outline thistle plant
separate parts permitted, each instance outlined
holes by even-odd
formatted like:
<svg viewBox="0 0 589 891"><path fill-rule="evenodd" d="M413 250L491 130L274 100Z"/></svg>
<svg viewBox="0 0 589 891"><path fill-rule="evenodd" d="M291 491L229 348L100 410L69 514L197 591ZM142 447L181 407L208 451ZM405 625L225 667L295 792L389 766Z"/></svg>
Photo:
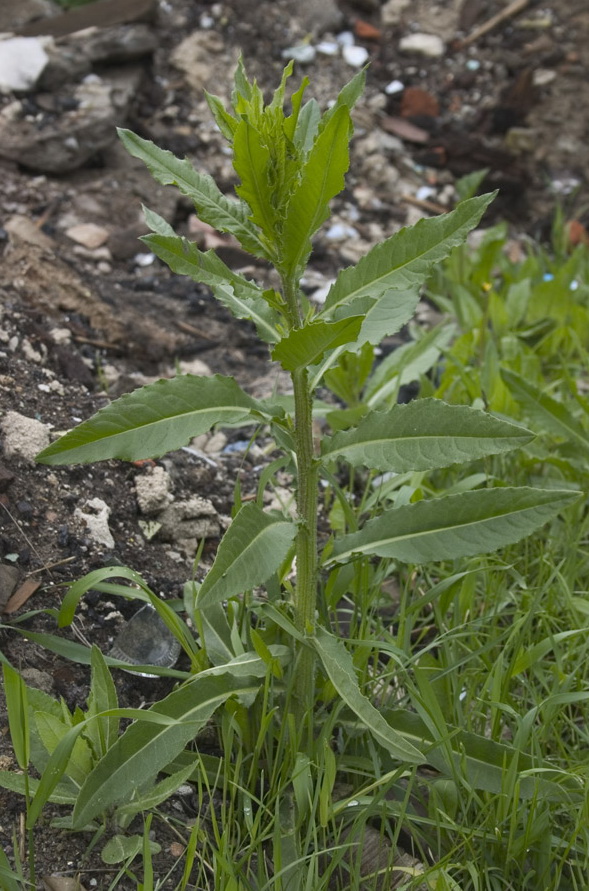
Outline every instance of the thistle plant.
<svg viewBox="0 0 589 891"><path fill-rule="evenodd" d="M252 423L266 426L296 483L296 518L263 509L263 495L238 509L204 581L187 585L186 610L199 631L198 645L176 615L154 598L166 621L175 628L191 660L192 674L181 686L132 725L106 755L81 794L79 825L92 818L99 805L125 794L125 780L117 770L121 759L149 761L152 773L170 766L206 720L229 700L251 705L268 675L273 678L280 708L300 752L309 751L315 733L314 712L318 680L329 681L347 710L399 763L418 764L428 760L431 744L422 743L408 724L383 717L360 688L351 647L334 633L324 599L325 582L338 578L341 569L367 558L412 563L451 559L497 549L530 534L577 498L577 492L489 484L484 488L382 510L367 520L350 509L345 533L331 536L320 551L317 524L321 478L332 480L339 464L382 472L428 471L515 449L534 437L520 425L465 406L451 406L432 398L374 411L363 405L355 414L355 425L313 442L312 416L315 393L329 372L350 356L398 331L412 318L425 277L477 226L493 195L468 198L451 212L400 231L373 248L356 265L340 271L321 309L310 304L300 286L312 251L312 238L329 216L330 201L343 189L353 131L351 112L363 90L365 73L356 74L325 112L314 99L306 100L307 77L286 103L290 64L269 103L239 62L229 108L216 96L207 94L208 105L233 154L237 196L224 195L210 176L125 129L119 135L128 152L144 162L158 183L174 186L192 201L201 220L235 237L247 253L274 266L281 284L277 291L228 268L213 251L203 252L148 208L144 215L152 232L142 242L174 271L209 286L216 298L238 318L251 321L273 357L291 376L293 400L254 399L230 377L182 375L148 385L111 403L40 453L39 462L54 465L118 458L129 461L162 456L216 425ZM65 599L63 622L82 593L111 574L136 580L130 570L108 568L75 584ZM245 608L257 613L244 635L236 634L235 602L264 584L270 593L265 603L246 597Z"/></svg>

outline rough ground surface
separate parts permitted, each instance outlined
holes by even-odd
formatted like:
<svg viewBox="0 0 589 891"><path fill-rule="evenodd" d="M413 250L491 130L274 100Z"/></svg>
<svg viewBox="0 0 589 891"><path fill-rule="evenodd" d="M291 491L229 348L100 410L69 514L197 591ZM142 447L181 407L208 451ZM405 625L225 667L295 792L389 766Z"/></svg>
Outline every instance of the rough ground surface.
<svg viewBox="0 0 589 891"><path fill-rule="evenodd" d="M140 246L142 201L188 235L216 247L210 233L200 232L191 207L171 190L159 187L113 138L114 124L131 128L210 172L227 191L234 183L228 158L202 98L202 87L225 96L239 51L263 86L275 86L284 63L281 52L310 36L313 45L357 28L356 45L366 47L371 64L366 95L357 110L352 166L346 191L336 204L335 221L344 227L319 237L307 286L311 294L378 240L426 212L453 204L455 177L487 166L490 170L486 185L502 189L493 216L510 220L515 234L546 238L557 203L563 203L566 218L585 222L589 157L589 15L584 0L553 0L547 5L533 4L465 48L459 42L504 5L498 2L363 1L335 3L239 0L210 5L189 0L162 0L147 28L151 36L135 59L84 62L55 83L0 97L0 115L13 114L35 134L53 128L67 139L66 112L78 103L72 91L93 66L95 78L117 78L123 100L114 107L110 138L74 171L44 173L42 163L22 168L0 139L0 211L2 267L0 290L0 610L8 603L0 647L11 663L29 671L29 682L65 699L70 707L83 704L87 692L85 671L23 639L8 626L26 611L58 607L65 583L101 566L125 564L140 572L155 592L177 598L191 573L197 535L209 534L202 565L211 561L219 531L228 517L236 475L245 494L253 492L266 457L258 446L245 456L243 444L252 431L234 430L221 437L207 437L151 467L114 463L61 470L33 465L37 440L69 428L112 398L144 382L182 370L235 375L254 395L268 395L285 384L248 326L233 321L202 286L173 277ZM70 836L45 823L36 834L36 856L39 876L80 874L85 888L109 889L116 871L102 864L96 852L84 859L89 836ZM66 636L96 643L106 651L137 604L89 594ZM318 55L306 68L317 99L327 103L355 70L340 56ZM171 682L115 673L122 704L136 706L164 696ZM0 842L10 856L19 833L20 798L0 790ZM0 28L44 30L27 22L27 10L56 13L50 1L30 0L1 12ZM401 39L423 31L443 38L442 54L433 58L399 49ZM175 837L158 822L155 835L163 850L153 863L160 878L173 863ZM0 768L15 770L4 711L0 715ZM152 492L158 477L167 481L159 504L139 506L137 483ZM249 259L226 241L219 247L224 259L236 268L249 267ZM152 537L151 521L163 522L161 510L169 502L186 506ZM54 619L42 614L25 622L28 629L54 630ZM102 512L109 525L96 532L92 518ZM33 594L20 608L10 596ZM268 271L251 267L249 273L263 280ZM136 887L130 879L120 879L117 888ZM397 79L406 89L384 92ZM13 413L38 422L32 428ZM202 524L186 528L187 517Z"/></svg>

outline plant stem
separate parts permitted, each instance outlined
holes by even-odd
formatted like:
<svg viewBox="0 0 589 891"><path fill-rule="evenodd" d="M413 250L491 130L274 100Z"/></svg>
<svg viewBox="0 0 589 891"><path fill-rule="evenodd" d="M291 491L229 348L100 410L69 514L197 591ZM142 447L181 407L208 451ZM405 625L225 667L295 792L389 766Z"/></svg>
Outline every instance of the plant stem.
<svg viewBox="0 0 589 891"><path fill-rule="evenodd" d="M314 628L317 596L317 516L318 494L318 468L314 454L312 420L312 393L307 369L301 368L292 373L295 408L295 447L297 463L297 499L298 529L296 543L297 576L294 601L295 623L301 633L306 634ZM314 653L310 647L302 645L298 653L295 684L295 717L299 727L310 712L314 698ZM286 278L282 284L292 326L299 327L302 323L301 312L296 283Z"/></svg>
<svg viewBox="0 0 589 891"><path fill-rule="evenodd" d="M301 369L293 373L295 405L295 438L297 457L297 504L299 523L296 542L297 574L295 593L295 622L299 631L304 634L313 629L315 621L317 586L317 514L318 492L317 465L314 458L312 431L312 397L308 382L308 373L306 369ZM309 647L303 646L300 652L297 668L296 695L298 707L304 711L312 705L314 682L314 653Z"/></svg>

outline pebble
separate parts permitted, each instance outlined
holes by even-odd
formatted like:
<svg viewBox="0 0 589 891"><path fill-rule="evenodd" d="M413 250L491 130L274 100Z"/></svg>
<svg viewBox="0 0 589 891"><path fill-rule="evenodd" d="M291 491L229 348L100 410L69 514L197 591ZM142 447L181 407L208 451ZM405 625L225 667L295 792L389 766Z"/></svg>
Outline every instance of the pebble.
<svg viewBox="0 0 589 891"><path fill-rule="evenodd" d="M315 48L317 52L323 55L330 56L335 56L339 54L340 48L337 42L331 41L322 41L317 44Z"/></svg>
<svg viewBox="0 0 589 891"><path fill-rule="evenodd" d="M399 43L399 48L401 52L414 53L422 55L429 58L438 58L444 55L445 49L444 42L437 35L419 32L403 36Z"/></svg>
<svg viewBox="0 0 589 891"><path fill-rule="evenodd" d="M49 427L38 420L24 416L14 411L10 411L5 414L0 423L0 427L3 437L4 454L8 457L22 458L33 465L36 454L50 444Z"/></svg>
<svg viewBox="0 0 589 891"><path fill-rule="evenodd" d="M365 64L369 56L368 51L363 47L354 45L352 46L344 45L342 49L342 55L347 64L353 67L361 68Z"/></svg>
<svg viewBox="0 0 589 891"><path fill-rule="evenodd" d="M71 227L66 230L65 234L69 239L90 250L94 250L101 247L108 241L110 234L109 230L103 227L93 223L82 223Z"/></svg>
<svg viewBox="0 0 589 891"><path fill-rule="evenodd" d="M135 486L137 501L141 512L146 515L157 513L165 508L174 500L171 493L172 485L171 477L163 467L155 466L149 472L137 476L135 480Z"/></svg>
<svg viewBox="0 0 589 891"><path fill-rule="evenodd" d="M44 37L11 37L0 40L0 93L22 92L34 89L49 60L46 47L53 43L52 38Z"/></svg>
<svg viewBox="0 0 589 891"><path fill-rule="evenodd" d="M109 528L108 521L110 514L110 509L106 503L101 499L96 497L85 502L84 508L77 507L74 512L74 517L84 526L88 538L97 545L110 549L115 548L115 542Z"/></svg>
<svg viewBox="0 0 589 891"><path fill-rule="evenodd" d="M335 223L326 231L326 238L332 241L342 241L348 238L358 237L359 235L358 231L353 227L342 223Z"/></svg>
<svg viewBox="0 0 589 891"><path fill-rule="evenodd" d="M281 53L282 58L295 61L302 65L310 64L316 58L316 48L309 44L303 44L286 48Z"/></svg>
<svg viewBox="0 0 589 891"><path fill-rule="evenodd" d="M355 39L354 34L350 31L346 31L338 34L336 38L339 45L343 47L351 47L355 45Z"/></svg>
<svg viewBox="0 0 589 891"><path fill-rule="evenodd" d="M384 87L384 92L388 95L394 95L398 93L404 91L405 87L402 81L397 79L392 81Z"/></svg>

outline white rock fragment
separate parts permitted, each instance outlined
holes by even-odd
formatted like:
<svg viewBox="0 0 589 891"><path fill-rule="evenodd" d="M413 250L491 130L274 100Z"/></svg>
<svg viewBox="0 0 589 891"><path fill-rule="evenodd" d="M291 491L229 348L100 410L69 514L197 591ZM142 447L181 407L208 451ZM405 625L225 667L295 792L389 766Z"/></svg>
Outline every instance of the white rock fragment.
<svg viewBox="0 0 589 891"><path fill-rule="evenodd" d="M394 95L398 93L404 91L405 87L402 81L396 79L387 84L383 91L388 95Z"/></svg>
<svg viewBox="0 0 589 891"><path fill-rule="evenodd" d="M345 31L338 34L336 38L337 42L343 47L347 46L350 47L355 45L355 38L353 33L349 31Z"/></svg>
<svg viewBox="0 0 589 891"><path fill-rule="evenodd" d="M109 528L108 521L110 514L110 509L106 503L100 498L94 498L85 502L84 508L77 507L74 512L74 517L85 529L87 537L96 544L112 550L115 546L115 542Z"/></svg>
<svg viewBox="0 0 589 891"><path fill-rule="evenodd" d="M3 441L4 453L6 457L13 457L22 458L28 462L33 463L37 453L49 445L50 441L49 427L36 419L27 417L13 411L9 411L5 414L0 423L0 428L3 435Z"/></svg>
<svg viewBox="0 0 589 891"><path fill-rule="evenodd" d="M134 263L138 266L142 268L152 265L156 259L156 255L152 253L137 253L133 258Z"/></svg>
<svg viewBox="0 0 589 891"><path fill-rule="evenodd" d="M308 43L286 48L281 52L282 58L295 61L302 65L309 64L314 61L316 54L316 48Z"/></svg>
<svg viewBox="0 0 589 891"><path fill-rule="evenodd" d="M95 250L105 244L110 235L109 230L93 223L85 223L69 227L64 234L71 240L89 250Z"/></svg>
<svg viewBox="0 0 589 891"><path fill-rule="evenodd" d="M344 45L342 49L342 55L347 64L353 67L361 68L365 64L369 56L368 50L361 46L354 45L352 46Z"/></svg>
<svg viewBox="0 0 589 891"><path fill-rule="evenodd" d="M195 358L190 360L181 360L178 365L180 373L185 374L192 374L200 376L211 376L212 372L209 366L200 359Z"/></svg>
<svg viewBox="0 0 589 891"><path fill-rule="evenodd" d="M533 85L536 87L544 87L556 80L557 74L555 70L551 69L537 68L533 74Z"/></svg>
<svg viewBox="0 0 589 891"><path fill-rule="evenodd" d="M342 223L335 223L326 231L326 239L333 241L342 241L351 238L358 237L359 235L358 231L352 226Z"/></svg>
<svg viewBox="0 0 589 891"><path fill-rule="evenodd" d="M331 288L335 281L335 279L332 279L317 289L310 295L312 300L316 303L321 305L324 304L328 294Z"/></svg>
<svg viewBox="0 0 589 891"><path fill-rule="evenodd" d="M0 42L0 92L6 93L26 91L34 89L49 60L46 48L54 42L51 37L5 37Z"/></svg>
<svg viewBox="0 0 589 891"><path fill-rule="evenodd" d="M400 51L410 53L415 53L430 58L438 58L444 55L445 49L444 43L439 36L432 34L418 32L404 36L400 41L399 46Z"/></svg>
<svg viewBox="0 0 589 891"><path fill-rule="evenodd" d="M330 56L334 56L338 55L340 48L337 42L333 41L326 40L318 43L315 48L317 52L323 55Z"/></svg>
<svg viewBox="0 0 589 891"><path fill-rule="evenodd" d="M135 480L135 485L137 500L140 510L145 515L155 514L163 510L174 500L171 493L172 483L170 476L163 467L155 466L146 473L138 476Z"/></svg>

